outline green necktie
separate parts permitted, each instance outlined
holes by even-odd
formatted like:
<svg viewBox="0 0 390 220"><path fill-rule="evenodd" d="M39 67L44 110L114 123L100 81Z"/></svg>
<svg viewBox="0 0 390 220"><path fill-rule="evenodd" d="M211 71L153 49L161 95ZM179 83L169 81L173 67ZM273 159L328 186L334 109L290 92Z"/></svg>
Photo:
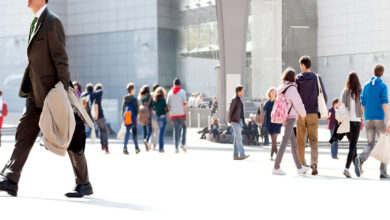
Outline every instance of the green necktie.
<svg viewBox="0 0 390 220"><path fill-rule="evenodd" d="M31 37L34 31L36 22L37 22L38 18L36 17L35 16L30 27L30 35L29 35L31 39Z"/></svg>

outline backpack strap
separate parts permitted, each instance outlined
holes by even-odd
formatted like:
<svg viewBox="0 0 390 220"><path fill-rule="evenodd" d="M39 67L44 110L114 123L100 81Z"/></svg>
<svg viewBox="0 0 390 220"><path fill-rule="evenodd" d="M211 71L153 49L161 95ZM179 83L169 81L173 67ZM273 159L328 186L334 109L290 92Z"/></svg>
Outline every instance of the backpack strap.
<svg viewBox="0 0 390 220"><path fill-rule="evenodd" d="M290 85L281 93L284 94L285 94L288 89L294 85Z"/></svg>

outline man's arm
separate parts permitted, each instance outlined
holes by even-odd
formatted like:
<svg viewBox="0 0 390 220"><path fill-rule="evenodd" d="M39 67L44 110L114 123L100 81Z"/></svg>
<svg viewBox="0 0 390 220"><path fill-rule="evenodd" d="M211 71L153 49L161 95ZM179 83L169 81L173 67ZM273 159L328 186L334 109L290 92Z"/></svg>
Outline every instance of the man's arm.
<svg viewBox="0 0 390 220"><path fill-rule="evenodd" d="M228 118L229 116L228 121L230 124L231 122L232 115L236 106L236 100L232 100L230 106L229 113Z"/></svg>
<svg viewBox="0 0 390 220"><path fill-rule="evenodd" d="M68 90L70 83L70 76L69 71L68 58L65 47L65 35L63 27L60 20L56 20L52 22L51 27L48 32L48 42L49 50L51 57L54 62L57 72L57 76L59 80L63 83L65 89Z"/></svg>
<svg viewBox="0 0 390 220"><path fill-rule="evenodd" d="M95 114L96 112L94 119L94 120L98 120L99 117L98 104L94 104Z"/></svg>

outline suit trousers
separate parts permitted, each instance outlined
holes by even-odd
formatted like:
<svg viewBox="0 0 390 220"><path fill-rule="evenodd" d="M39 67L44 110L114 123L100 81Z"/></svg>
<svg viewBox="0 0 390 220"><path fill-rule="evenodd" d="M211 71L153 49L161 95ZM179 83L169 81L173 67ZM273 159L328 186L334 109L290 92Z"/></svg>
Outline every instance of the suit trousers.
<svg viewBox="0 0 390 220"><path fill-rule="evenodd" d="M20 179L21 173L40 130L39 125L39 121L42 109L37 108L32 98L29 96L26 101L26 111L22 116L16 131L16 140L15 147L10 159L0 174L17 184ZM79 123L81 119L77 116L75 116L76 120L76 128L70 146L68 150L68 154L70 158L75 176L76 182L79 185L88 183L89 181L88 171L86 159L84 154L85 144L85 131L83 123ZM75 145L84 145L84 146L75 147ZM80 149L77 151L69 149Z"/></svg>

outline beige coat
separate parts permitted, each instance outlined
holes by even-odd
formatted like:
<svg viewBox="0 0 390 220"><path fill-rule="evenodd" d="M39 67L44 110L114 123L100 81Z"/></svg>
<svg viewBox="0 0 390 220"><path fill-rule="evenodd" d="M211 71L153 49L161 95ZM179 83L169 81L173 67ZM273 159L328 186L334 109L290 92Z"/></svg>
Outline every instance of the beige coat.
<svg viewBox="0 0 390 220"><path fill-rule="evenodd" d="M45 99L39 123L40 128L42 132L45 145L45 148L58 155L65 156L68 148L73 136L76 124L74 114L74 109L86 124L92 128L91 137L93 144L95 140L95 133L93 123L84 108L73 88L69 88L68 93L64 88L62 82L58 82L53 89L51 89Z"/></svg>
<svg viewBox="0 0 390 220"><path fill-rule="evenodd" d="M342 104L339 108L335 108L335 117L339 124L339 127L337 131L338 134L342 134L350 132L350 126L349 113L344 104Z"/></svg>

